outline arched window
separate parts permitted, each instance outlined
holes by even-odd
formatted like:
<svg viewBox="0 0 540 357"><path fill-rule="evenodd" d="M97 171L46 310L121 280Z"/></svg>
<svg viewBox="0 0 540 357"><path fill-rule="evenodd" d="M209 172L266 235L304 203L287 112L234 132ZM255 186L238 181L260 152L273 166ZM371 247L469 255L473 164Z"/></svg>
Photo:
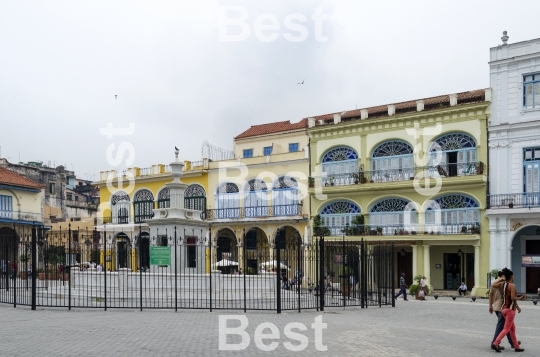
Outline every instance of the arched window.
<svg viewBox="0 0 540 357"><path fill-rule="evenodd" d="M378 227L382 227L383 234L394 234L397 229L398 233L401 230L416 231L417 216L414 204L406 200L399 198L390 198L379 201L371 208L369 216L369 225L374 228Z"/></svg>
<svg viewBox="0 0 540 357"><path fill-rule="evenodd" d="M478 165L474 165L477 161L477 150L475 140L469 135L462 133L450 133L437 138L430 146L429 169L431 177L445 177L458 176L472 174L471 170L476 170Z"/></svg>
<svg viewBox="0 0 540 357"><path fill-rule="evenodd" d="M151 191L145 189L141 189L135 193L134 198L134 209L135 213L134 215L135 223L141 223L146 220L152 218L154 206L154 197Z"/></svg>
<svg viewBox="0 0 540 357"><path fill-rule="evenodd" d="M430 225L431 231L441 231L445 233L465 233L471 229L479 226L479 205L477 201L467 196L456 194L449 194L437 198L431 202L426 211L426 225Z"/></svg>
<svg viewBox="0 0 540 357"><path fill-rule="evenodd" d="M166 188L161 189L158 194L158 208L170 208L170 190L168 187L164 187Z"/></svg>
<svg viewBox="0 0 540 357"><path fill-rule="evenodd" d="M372 179L376 182L398 181L405 180L409 180L411 176L414 176L414 167L413 150L412 146L405 142L394 140L382 143L375 148L372 155Z"/></svg>
<svg viewBox="0 0 540 357"><path fill-rule="evenodd" d="M341 230L345 228L348 223L352 227L352 220L361 213L360 207L355 203L347 201L335 201L324 206L320 213L324 226L330 229L331 235L340 235L342 234Z"/></svg>
<svg viewBox="0 0 540 357"><path fill-rule="evenodd" d="M184 194L185 198L184 200L185 208L190 209L196 210L204 212L206 211L206 193L204 189L201 185L197 184L191 184L186 190Z"/></svg>
<svg viewBox="0 0 540 357"><path fill-rule="evenodd" d="M239 218L239 190L237 185L233 183L228 182L224 182L218 186L216 194L217 216L219 218Z"/></svg>
<svg viewBox="0 0 540 357"><path fill-rule="evenodd" d="M244 211L246 217L251 217L268 216L268 198L267 187L266 183L259 179L253 179L248 181L245 187L244 198Z"/></svg>
<svg viewBox="0 0 540 357"><path fill-rule="evenodd" d="M274 182L273 189L273 208L275 216L279 216L298 215L302 213L299 205L299 198L298 183L295 178L288 176L281 176Z"/></svg>
<svg viewBox="0 0 540 357"><path fill-rule="evenodd" d="M353 173L358 173L358 155L356 151L348 147L338 147L330 150L325 153L322 158L322 183L325 185L334 183L336 185L345 185L352 184L354 181Z"/></svg>
<svg viewBox="0 0 540 357"><path fill-rule="evenodd" d="M119 191L114 193L111 197L112 213L112 224L125 224L129 223L130 211L130 200L129 195L123 191Z"/></svg>

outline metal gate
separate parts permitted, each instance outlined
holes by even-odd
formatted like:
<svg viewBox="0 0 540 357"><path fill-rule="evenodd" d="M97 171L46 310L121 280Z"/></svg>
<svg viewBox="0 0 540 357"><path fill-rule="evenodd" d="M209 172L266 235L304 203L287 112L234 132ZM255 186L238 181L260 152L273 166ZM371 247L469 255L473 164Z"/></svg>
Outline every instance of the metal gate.
<svg viewBox="0 0 540 357"><path fill-rule="evenodd" d="M355 306L361 307L394 305L395 277L393 244L371 243L365 241L325 240L321 237L306 245L298 235L286 234L285 229L277 232L273 244L269 244L253 232L244 232L243 246L233 249L225 240L209 243L200 231L182 231L166 232L153 237L142 231L132 235L112 231L72 230L51 234L36 226L0 228L0 302L18 305L76 308L185 309L270 310L274 311L312 309L323 310L329 308ZM170 250L171 260L161 265L150 265L150 247L163 247Z"/></svg>

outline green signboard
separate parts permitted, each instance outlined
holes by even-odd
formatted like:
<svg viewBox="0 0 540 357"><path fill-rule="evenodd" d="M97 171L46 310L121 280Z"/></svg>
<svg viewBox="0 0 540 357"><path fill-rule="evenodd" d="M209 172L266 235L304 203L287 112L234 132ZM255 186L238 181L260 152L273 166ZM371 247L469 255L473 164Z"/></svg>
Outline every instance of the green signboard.
<svg viewBox="0 0 540 357"><path fill-rule="evenodd" d="M171 249L170 247L158 246L151 246L150 249L150 264L153 265L171 265Z"/></svg>

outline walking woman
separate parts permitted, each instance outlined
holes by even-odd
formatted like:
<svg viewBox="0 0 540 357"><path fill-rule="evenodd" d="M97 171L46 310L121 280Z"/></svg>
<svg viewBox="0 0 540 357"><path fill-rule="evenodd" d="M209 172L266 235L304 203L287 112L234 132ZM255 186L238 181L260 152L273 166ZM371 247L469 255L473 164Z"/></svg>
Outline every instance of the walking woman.
<svg viewBox="0 0 540 357"><path fill-rule="evenodd" d="M515 351L516 352L522 352L525 350L520 347L519 342L516 336L516 329L514 321L516 310L521 313L521 310L517 303L517 300L523 300L524 295L518 296L516 292L515 284L513 284L514 278L513 272L505 267L502 272L506 280L492 285L493 288L502 288L503 302L501 312L505 319L504 327L494 342L490 347L497 352L501 352L499 345L504 337L509 332L511 337Z"/></svg>

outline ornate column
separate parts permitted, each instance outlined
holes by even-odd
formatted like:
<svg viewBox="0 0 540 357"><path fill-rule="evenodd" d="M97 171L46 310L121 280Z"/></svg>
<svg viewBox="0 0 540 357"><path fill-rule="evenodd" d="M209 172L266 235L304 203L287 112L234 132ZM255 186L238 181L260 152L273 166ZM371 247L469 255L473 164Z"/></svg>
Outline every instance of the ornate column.
<svg viewBox="0 0 540 357"><path fill-rule="evenodd" d="M428 286L429 285L431 285L430 274L430 245L423 245L424 251L424 271L423 275L426 277Z"/></svg>
<svg viewBox="0 0 540 357"><path fill-rule="evenodd" d="M417 275L417 261L418 245L411 245L412 249L412 255L413 259L412 266L412 278Z"/></svg>

